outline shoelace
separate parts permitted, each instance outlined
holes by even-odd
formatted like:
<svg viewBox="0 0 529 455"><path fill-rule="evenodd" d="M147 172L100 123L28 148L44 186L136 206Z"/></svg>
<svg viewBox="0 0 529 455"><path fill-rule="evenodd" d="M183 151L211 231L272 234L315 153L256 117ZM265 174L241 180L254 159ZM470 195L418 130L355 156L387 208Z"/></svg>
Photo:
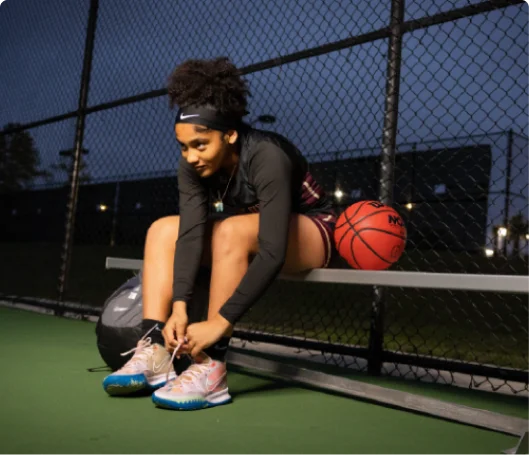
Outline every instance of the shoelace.
<svg viewBox="0 0 529 455"><path fill-rule="evenodd" d="M182 379L188 379L193 383L197 384L196 383L200 377L203 373L208 371L209 365L199 364L194 363L196 364L191 365L181 376Z"/></svg>
<svg viewBox="0 0 529 455"><path fill-rule="evenodd" d="M151 347L152 339L148 336L156 326L155 324L148 332L147 331L144 335L138 342L137 346L127 351L120 354L122 356L126 356L129 354L134 352L134 356L130 359L133 360L134 358L134 363L136 363L140 360L145 360L146 355L151 353L147 351L147 348Z"/></svg>
<svg viewBox="0 0 529 455"><path fill-rule="evenodd" d="M178 343L175 349L174 350L170 360L170 365L172 365L176 354L181 347L182 343ZM170 367L166 375L166 383L169 384L169 381ZM187 342L187 338L184 338L184 342ZM185 354L189 357L191 356L189 354Z"/></svg>
<svg viewBox="0 0 529 455"><path fill-rule="evenodd" d="M120 354L121 356L125 356L133 352L135 353L131 359L135 358L139 359L144 354L151 354L151 352L146 350L148 349L146 348L152 347L152 342L151 338L146 338L148 339L141 340L139 341L137 346L126 352Z"/></svg>
<svg viewBox="0 0 529 455"><path fill-rule="evenodd" d="M208 369L209 365L200 364L194 363L177 378L169 383L168 381L167 384L170 387L175 380L178 379L180 380L183 385L186 382L196 383L202 374ZM182 381L182 379L189 379L189 381Z"/></svg>

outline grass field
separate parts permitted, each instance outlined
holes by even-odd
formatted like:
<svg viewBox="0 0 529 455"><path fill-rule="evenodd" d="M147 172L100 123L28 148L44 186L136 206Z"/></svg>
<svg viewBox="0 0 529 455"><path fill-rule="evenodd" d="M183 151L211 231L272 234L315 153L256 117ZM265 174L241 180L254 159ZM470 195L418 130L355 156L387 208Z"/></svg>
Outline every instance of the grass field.
<svg viewBox="0 0 529 455"><path fill-rule="evenodd" d="M386 349L528 370L527 296L508 294L437 290L418 290L407 288L387 288L384 345ZM293 335L339 343L367 346L369 338L370 314L372 302L372 288L363 286L284 282L275 283L263 298L241 322L252 329L287 335ZM1 244L2 255L0 279L0 293L56 299L60 262L60 245L20 244ZM130 271L104 270L106 256L142 258L141 247L75 246L73 255L70 282L65 299L100 307L109 295L131 275ZM477 259L466 256L456 259L450 256L453 264L460 264L464 258L468 262L469 270L477 267ZM526 263L522 260L511 263L509 268L527 272ZM481 273L492 273L495 269L494 262L487 260ZM409 257L398 264L405 268L418 261ZM445 271L449 261L446 257L438 266ZM434 257L420 256L424 264L432 262ZM497 264L500 270L505 270L505 264Z"/></svg>

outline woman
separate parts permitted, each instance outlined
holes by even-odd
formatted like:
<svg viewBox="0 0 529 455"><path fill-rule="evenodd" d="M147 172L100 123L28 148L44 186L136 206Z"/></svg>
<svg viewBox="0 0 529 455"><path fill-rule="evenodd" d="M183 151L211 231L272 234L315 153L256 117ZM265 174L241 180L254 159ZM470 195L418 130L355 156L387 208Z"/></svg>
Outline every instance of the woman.
<svg viewBox="0 0 529 455"><path fill-rule="evenodd" d="M178 172L180 215L160 219L151 225L146 239L143 278L143 323L146 334L135 349L134 355L123 368L105 379L104 386L109 394L126 394L145 388L156 389L152 400L159 406L175 409L197 409L231 402L227 386L225 357L234 325L263 294L280 272L296 273L327 266L330 260L332 232L336 218L330 201L308 171L308 164L296 147L281 135L254 129L241 120L246 114L248 89L237 68L226 58L210 60L190 60L177 67L170 78L168 90L171 106L179 105L174 131L181 150ZM200 266L210 266L211 276L207 321L188 324L188 308ZM170 351L189 354L195 362L177 378L171 362Z"/></svg>

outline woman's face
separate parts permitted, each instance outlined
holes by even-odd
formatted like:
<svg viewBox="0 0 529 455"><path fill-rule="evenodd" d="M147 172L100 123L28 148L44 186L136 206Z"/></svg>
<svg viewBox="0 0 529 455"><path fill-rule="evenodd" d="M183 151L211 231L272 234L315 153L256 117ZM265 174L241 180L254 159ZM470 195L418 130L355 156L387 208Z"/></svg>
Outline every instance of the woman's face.
<svg viewBox="0 0 529 455"><path fill-rule="evenodd" d="M182 123L178 123L175 127L176 138L181 147L182 155L190 165L192 165L201 177L208 177L212 175L225 165L230 164L233 151L233 145L236 141L237 137L237 131L229 131L225 133L216 130L212 130L200 125Z"/></svg>

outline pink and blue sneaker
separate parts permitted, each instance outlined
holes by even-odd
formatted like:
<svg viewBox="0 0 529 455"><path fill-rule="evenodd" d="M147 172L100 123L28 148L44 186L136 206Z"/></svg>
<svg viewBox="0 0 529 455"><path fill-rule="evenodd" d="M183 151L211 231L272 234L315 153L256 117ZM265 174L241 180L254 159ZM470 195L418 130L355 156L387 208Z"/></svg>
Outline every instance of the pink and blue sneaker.
<svg viewBox="0 0 529 455"><path fill-rule="evenodd" d="M175 379L167 383L164 387L160 388L153 393L152 398L153 402L158 406L163 408L179 410L196 410L226 404L232 401L231 397L228 392L226 363L217 361L212 359L203 352L195 359L195 363L182 373Z"/></svg>
<svg viewBox="0 0 529 455"><path fill-rule="evenodd" d="M146 337L148 333L140 339L136 347L121 355L126 355L134 351L134 353L131 359L120 369L106 377L103 382L103 388L110 395L127 395L143 391L153 391L163 386L169 381L177 378L172 362L170 353L161 345L157 343L152 343L151 337Z"/></svg>

